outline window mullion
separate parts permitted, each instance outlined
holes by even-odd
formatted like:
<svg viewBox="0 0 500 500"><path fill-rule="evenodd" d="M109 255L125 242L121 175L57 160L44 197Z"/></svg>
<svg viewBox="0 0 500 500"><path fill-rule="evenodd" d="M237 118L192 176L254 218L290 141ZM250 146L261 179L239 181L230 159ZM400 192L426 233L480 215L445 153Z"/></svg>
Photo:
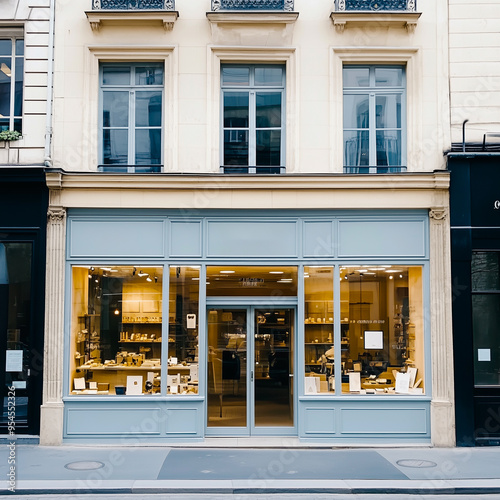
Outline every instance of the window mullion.
<svg viewBox="0 0 500 500"><path fill-rule="evenodd" d="M11 37L11 52L10 56L11 60L10 93L9 114L9 130L14 130L14 124L15 102L15 87L16 75L15 52L15 39Z"/></svg>
<svg viewBox="0 0 500 500"><path fill-rule="evenodd" d="M256 93L254 89L249 92L249 165L247 166L256 167Z"/></svg>
<svg viewBox="0 0 500 500"><path fill-rule="evenodd" d="M128 136L128 172L134 172L136 168L132 165L135 165L135 100L135 92L133 88L129 92L129 113Z"/></svg>
<svg viewBox="0 0 500 500"><path fill-rule="evenodd" d="M376 172L377 160L376 130L376 93L370 90L369 97L369 164L371 174L374 166Z"/></svg>

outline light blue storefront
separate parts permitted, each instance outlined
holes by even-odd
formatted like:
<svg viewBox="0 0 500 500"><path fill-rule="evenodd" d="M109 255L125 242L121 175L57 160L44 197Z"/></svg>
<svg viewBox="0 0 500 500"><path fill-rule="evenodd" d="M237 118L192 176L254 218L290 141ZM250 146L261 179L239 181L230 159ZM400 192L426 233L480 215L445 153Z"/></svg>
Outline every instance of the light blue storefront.
<svg viewBox="0 0 500 500"><path fill-rule="evenodd" d="M239 435L289 435L308 441L339 443L430 443L431 355L429 260L429 223L427 210L333 211L199 211L193 214L177 211L72 209L68 211L66 262L64 411L64 438L66 442L166 442L201 441L208 435L231 435L231 429L214 433L207 425L208 375L207 308L218 305L228 308L259 308L269 303L271 297L206 297L207 266L287 266L297 268L297 291L294 297L272 297L273 304L291 311L294 316L293 375L291 386L291 403L293 407L293 425L286 428L257 428L249 422ZM167 394L167 370L161 370L161 392L153 395L73 394L71 385L72 327L72 266L107 266L131 265L139 267L199 266L199 375L198 394ZM415 266L422 270L422 356L425 368L419 374L425 381L425 391L401 394L372 393L346 394L342 384L340 350L336 351L334 389L331 394L305 394L303 381L306 375L304 325L308 322L304 304L304 268L330 265L333 270L333 317L341 319L341 268L361 265L382 266L386 265ZM333 343L339 347L342 342L342 329L340 319L333 323ZM169 318L169 300L162 300L162 318ZM164 341L161 345L161 360L169 358L168 343ZM169 273L164 271L163 296L168 297ZM163 338L169 338L169 321L162 321ZM252 381L247 380L250 395Z"/></svg>

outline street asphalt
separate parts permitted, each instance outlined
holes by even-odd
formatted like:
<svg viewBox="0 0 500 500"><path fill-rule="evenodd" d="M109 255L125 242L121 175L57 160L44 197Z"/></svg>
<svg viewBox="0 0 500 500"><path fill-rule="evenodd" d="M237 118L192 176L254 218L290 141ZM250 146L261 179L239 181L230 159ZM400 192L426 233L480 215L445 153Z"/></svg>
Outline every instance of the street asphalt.
<svg viewBox="0 0 500 500"><path fill-rule="evenodd" d="M84 495L95 494L112 496L118 494L139 496L158 493L169 494L249 495L260 494L341 494L345 495L388 494L432 496L437 495L497 495L500 500L500 447L464 448L398 447L371 448L299 447L253 447L161 446L107 446L65 445L54 447L17 443L12 447L3 439L0 451L0 494L29 495L36 498L42 495Z"/></svg>

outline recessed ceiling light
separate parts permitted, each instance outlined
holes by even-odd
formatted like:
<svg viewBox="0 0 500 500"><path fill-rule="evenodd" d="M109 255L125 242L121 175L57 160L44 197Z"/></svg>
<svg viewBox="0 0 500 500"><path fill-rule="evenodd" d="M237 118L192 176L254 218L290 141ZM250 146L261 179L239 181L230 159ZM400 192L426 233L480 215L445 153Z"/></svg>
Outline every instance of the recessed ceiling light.
<svg viewBox="0 0 500 500"><path fill-rule="evenodd" d="M223 270L219 272L221 273L219 274L232 274L236 272L233 270Z"/></svg>
<svg viewBox="0 0 500 500"><path fill-rule="evenodd" d="M284 274L284 272L282 271L270 271L269 274Z"/></svg>

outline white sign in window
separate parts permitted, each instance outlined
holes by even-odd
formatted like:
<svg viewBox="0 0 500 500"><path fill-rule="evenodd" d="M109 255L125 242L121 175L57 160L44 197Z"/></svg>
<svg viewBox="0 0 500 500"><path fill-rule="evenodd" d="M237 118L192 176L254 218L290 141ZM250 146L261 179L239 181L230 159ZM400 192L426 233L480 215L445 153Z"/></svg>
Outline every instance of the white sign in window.
<svg viewBox="0 0 500 500"><path fill-rule="evenodd" d="M478 349L478 361L482 361L489 362L491 361L491 350L489 349Z"/></svg>

